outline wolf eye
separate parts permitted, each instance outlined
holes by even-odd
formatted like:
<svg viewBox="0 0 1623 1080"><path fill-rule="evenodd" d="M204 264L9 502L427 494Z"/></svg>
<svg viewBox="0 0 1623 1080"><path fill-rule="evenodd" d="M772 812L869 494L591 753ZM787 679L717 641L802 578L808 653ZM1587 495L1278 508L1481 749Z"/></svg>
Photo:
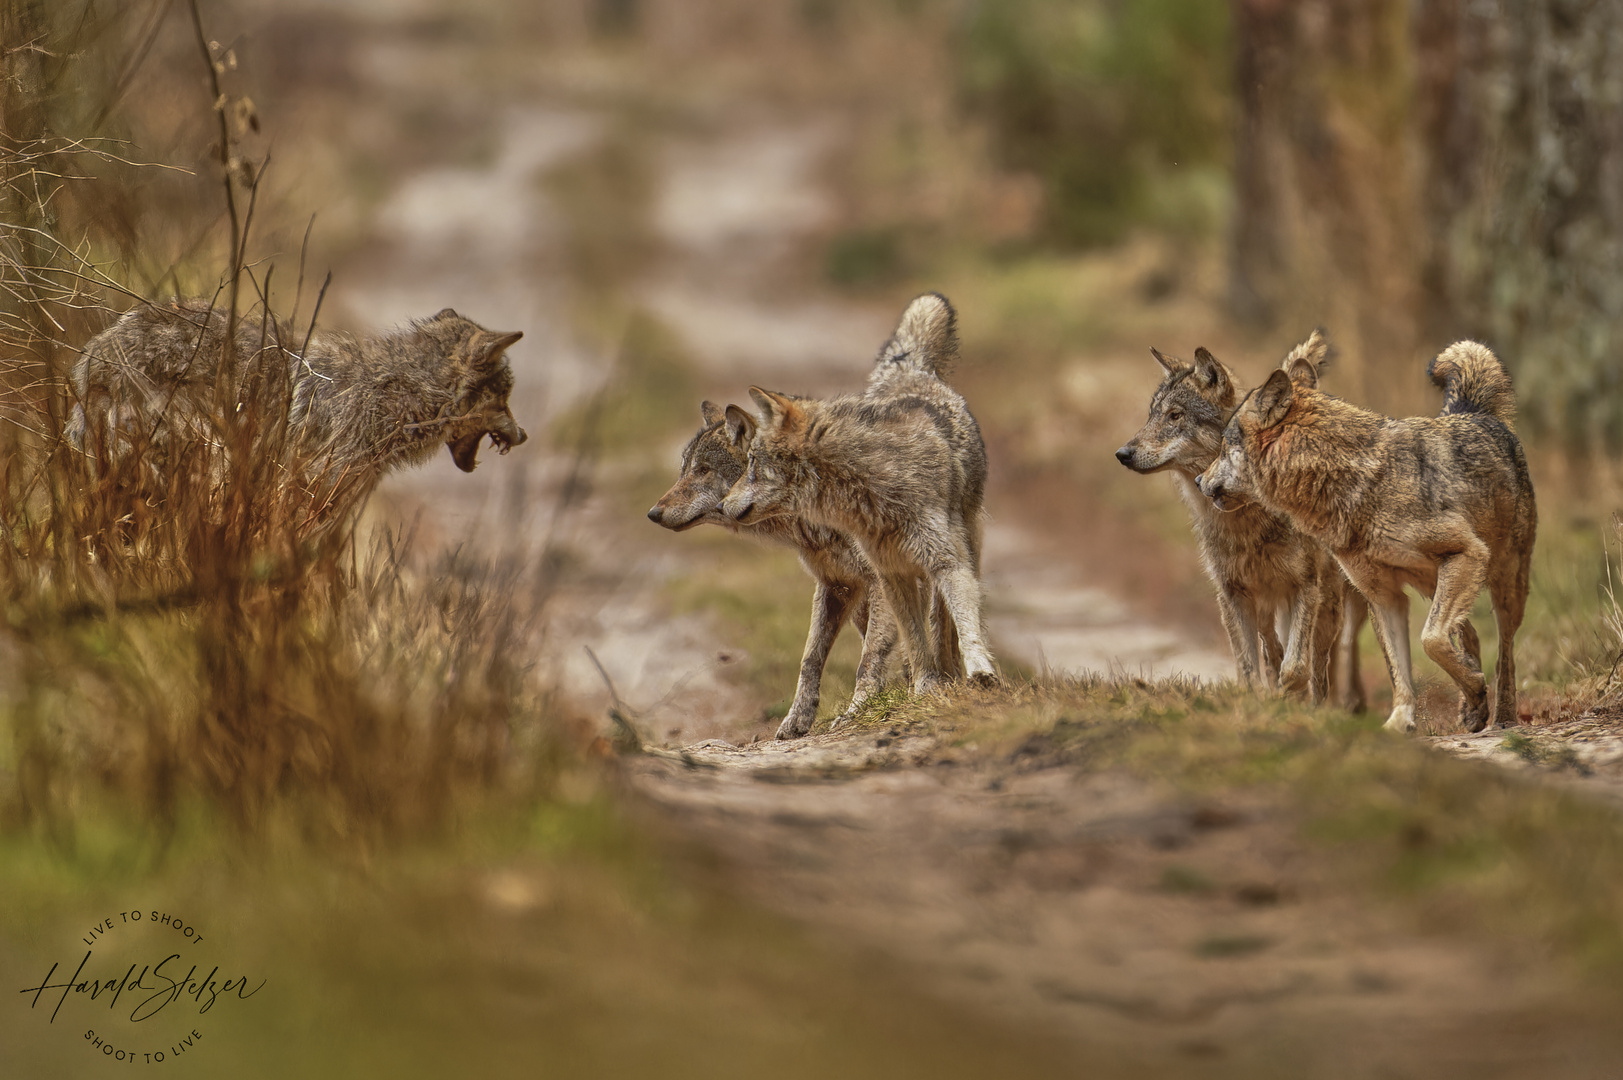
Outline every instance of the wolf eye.
<svg viewBox="0 0 1623 1080"><path fill-rule="evenodd" d="M1181 420L1184 416L1184 410L1175 408L1168 411L1167 417L1169 421L1175 422Z"/></svg>

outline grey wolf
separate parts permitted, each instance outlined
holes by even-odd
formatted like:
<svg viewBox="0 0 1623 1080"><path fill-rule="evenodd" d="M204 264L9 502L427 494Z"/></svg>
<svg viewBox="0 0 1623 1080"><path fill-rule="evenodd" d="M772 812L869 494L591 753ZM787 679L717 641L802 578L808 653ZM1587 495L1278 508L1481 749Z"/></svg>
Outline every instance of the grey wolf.
<svg viewBox="0 0 1623 1080"><path fill-rule="evenodd" d="M997 678L983 627L979 578L986 457L980 430L962 398L942 379L957 355L956 314L944 297L930 293L912 300L878 358L863 395L808 401L754 387L749 390L759 409L759 422L737 406L728 407L727 421L753 430L744 473L722 502L722 512L741 524L788 515L839 529L852 537L875 572L906 647L916 691L926 692L954 673L944 654L954 633L963 672L972 682L990 686ZM932 643L930 606L938 596L942 614Z"/></svg>
<svg viewBox="0 0 1623 1080"><path fill-rule="evenodd" d="M269 415L285 409L287 453L305 483L364 495L386 471L423 462L438 448L445 445L459 469L472 472L484 436L503 453L528 438L507 406L514 379L505 352L523 333L489 331L449 309L397 331L365 338L319 328L307 333L267 315L245 316L236 323L230 368L222 371L227 325L226 314L202 300L176 300L134 308L86 344L70 378L77 401L65 430L73 444L102 460L115 460L139 448L161 469L185 441L216 432L220 416L252 406ZM232 402L215 399L222 388L236 396Z"/></svg>
<svg viewBox="0 0 1623 1080"><path fill-rule="evenodd" d="M1165 374L1152 397L1146 423L1115 455L1123 465L1140 473L1171 472L1189 510L1203 567L1215 587L1220 613L1241 681L1252 686L1274 686L1321 701L1328 699L1335 646L1340 633L1342 586L1340 573L1323 547L1294 528L1286 517L1253 501L1237 499L1221 511L1196 488L1196 478L1218 458L1223 432L1241 397L1232 371L1204 348L1197 348L1193 364L1150 349ZM1286 355L1279 370L1301 385L1316 386L1329 346L1318 330ZM1362 688L1354 669L1349 679L1348 704L1359 707ZM1277 630L1282 626L1287 640L1282 649Z"/></svg>
<svg viewBox="0 0 1623 1080"><path fill-rule="evenodd" d="M727 423L723 409L707 400L701 404L703 425L683 450L680 477L646 514L656 524L676 532L711 523L741 534L795 547L804 570L816 581L810 627L792 704L775 737L782 740L807 735L817 715L823 670L834 641L848 618L864 639L852 701L832 725L836 727L857 713L880 685L888 659L896 644L896 628L880 593L876 576L856 545L845 533L792 516L771 517L748 523L735 522L720 511L721 502L746 469L747 447L755 432L753 422Z"/></svg>
<svg viewBox="0 0 1623 1080"><path fill-rule="evenodd" d="M1461 690L1460 721L1468 731L1480 731L1490 720L1490 703L1477 634L1467 616L1484 585L1489 589L1500 638L1491 717L1501 727L1517 723L1514 642L1525 608L1537 515L1525 453L1514 431L1515 399L1510 377L1491 349L1462 340L1433 358L1427 373L1445 395L1439 416L1392 419L1359 408L1275 373L1240 404L1224 433L1223 453L1199 480L1201 489L1221 507L1235 491L1255 497L1328 547L1366 600L1391 674L1394 703L1386 728L1409 732L1415 728L1406 584L1432 600L1421 637L1424 649Z"/></svg>

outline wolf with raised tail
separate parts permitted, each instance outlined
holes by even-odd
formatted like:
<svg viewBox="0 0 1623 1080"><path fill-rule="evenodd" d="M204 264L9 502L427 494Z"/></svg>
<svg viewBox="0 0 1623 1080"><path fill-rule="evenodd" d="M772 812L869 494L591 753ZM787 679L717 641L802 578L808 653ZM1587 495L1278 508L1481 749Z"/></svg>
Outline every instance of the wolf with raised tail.
<svg viewBox="0 0 1623 1080"><path fill-rule="evenodd" d="M1362 685L1357 672L1356 623L1342 645L1342 602L1348 589L1343 575L1323 547L1294 528L1287 518L1253 501L1239 500L1222 512L1196 488L1195 479L1217 459L1224 429L1241 396L1234 373L1206 349L1197 348L1193 364L1150 349L1165 374L1151 399L1148 421L1116 454L1118 461L1138 473L1171 472L1189 510L1203 567L1216 590L1219 612L1234 655L1239 679L1250 686L1276 686L1319 702L1330 698L1332 670L1341 667L1342 703L1355 710L1363 707ZM1279 367L1298 385L1316 387L1329 345L1317 329L1287 354Z"/></svg>
<svg viewBox="0 0 1623 1080"><path fill-rule="evenodd" d="M1279 371L1241 403L1224 432L1222 453L1199 480L1201 490L1222 508L1236 493L1257 499L1329 548L1369 604L1371 618L1391 673L1394 703L1386 728L1406 732L1415 729L1415 698L1410 660L1406 584L1432 599L1421 637L1426 653L1454 680L1462 693L1459 720L1468 732L1480 731L1490 720L1490 697L1478 636L1468 617L1483 586L1489 590L1500 636L1491 715L1498 727L1518 722L1513 644L1525 607L1538 516L1525 454L1514 429L1515 401L1510 375L1487 346L1465 340L1449 346L1432 361L1427 372L1445 396L1438 416L1391 419L1294 383Z"/></svg>
<svg viewBox="0 0 1623 1080"><path fill-rule="evenodd" d="M754 425L728 424L722 408L708 401L701 403L703 426L683 450L680 476L648 512L648 519L676 533L704 524L714 524L741 534L794 547L806 572L815 580L811 622L792 705L776 734L777 739L797 738L809 733L819 706L821 680L829 652L848 619L864 638L852 700L831 726L835 728L857 713L880 686L888 659L896 642L896 628L880 593L877 579L855 543L843 532L787 515L747 523L736 522L720 511L722 500L745 471L748 445L754 434Z"/></svg>
<svg viewBox="0 0 1623 1080"><path fill-rule="evenodd" d="M991 685L998 680L983 625L980 563L986 456L980 430L963 399L942 379L957 355L956 313L944 297L928 293L913 300L880 353L864 394L821 400L802 399L753 387L750 392L760 411L759 421L737 406L728 406L727 421L745 431L752 427L745 472L723 501L721 510L740 524L788 516L847 532L873 568L906 648L916 692L928 691L956 674L944 643L957 639L951 660L976 684ZM941 611L932 641L930 607L937 597Z"/></svg>

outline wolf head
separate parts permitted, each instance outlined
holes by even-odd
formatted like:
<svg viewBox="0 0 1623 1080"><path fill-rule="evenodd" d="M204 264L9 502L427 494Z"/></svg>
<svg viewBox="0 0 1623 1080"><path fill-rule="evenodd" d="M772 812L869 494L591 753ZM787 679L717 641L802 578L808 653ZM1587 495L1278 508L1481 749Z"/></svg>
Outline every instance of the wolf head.
<svg viewBox="0 0 1623 1080"><path fill-rule="evenodd" d="M443 359L444 366L437 377L449 383L450 401L439 419L441 436L458 468L469 473L476 467L479 447L485 435L502 454L527 440L527 433L518 425L508 405L514 377L505 354L509 347L522 338L522 332L490 332L448 308L405 331L403 343L408 350L422 349L426 354Z"/></svg>
<svg viewBox="0 0 1623 1080"><path fill-rule="evenodd" d="M1218 454L1223 428L1238 399L1233 373L1204 348L1197 349L1194 365L1150 349L1165 374L1151 401L1148 420L1136 435L1116 451L1116 457L1124 466L1144 474L1173 468L1194 475L1206 469Z"/></svg>
<svg viewBox="0 0 1623 1080"><path fill-rule="evenodd" d="M737 406L728 405L723 419L726 426L747 448L746 469L722 502L721 511L735 522L750 523L802 512L812 496L804 454L809 436L809 425L805 404L790 396L750 387L750 393L760 409L759 421Z"/></svg>
<svg viewBox="0 0 1623 1080"><path fill-rule="evenodd" d="M1221 453L1196 481L1199 490L1213 500L1219 510L1226 510L1257 497L1256 464L1265 450L1278 438L1280 428L1296 401L1298 389L1285 369L1274 370L1266 382L1248 395L1236 410L1223 432Z"/></svg>
<svg viewBox="0 0 1623 1080"><path fill-rule="evenodd" d="M756 427L751 419L747 426L727 424L723 408L705 400L701 405L703 425L683 450L679 478L647 513L651 521L673 531L682 531L705 522L733 527L734 522L720 511L722 501L745 471L749 441Z"/></svg>
<svg viewBox="0 0 1623 1080"><path fill-rule="evenodd" d="M1268 428L1282 421L1299 391L1317 391L1322 370L1328 363L1329 344L1321 330L1315 329L1307 339L1293 348L1264 386L1248 395L1224 429L1219 454L1212 464L1196 481L1197 487L1211 497L1219 510L1230 510L1258 498L1254 456L1249 455L1235 422L1248 405L1267 406ZM1253 424L1258 415L1254 408L1246 423ZM1269 436L1261 436L1261 442L1269 442ZM1263 394L1271 384L1274 390Z"/></svg>

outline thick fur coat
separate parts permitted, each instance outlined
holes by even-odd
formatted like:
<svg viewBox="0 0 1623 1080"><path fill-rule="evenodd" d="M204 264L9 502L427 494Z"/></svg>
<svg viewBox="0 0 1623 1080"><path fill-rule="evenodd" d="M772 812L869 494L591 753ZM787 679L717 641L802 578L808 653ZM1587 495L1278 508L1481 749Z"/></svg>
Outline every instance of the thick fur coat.
<svg viewBox="0 0 1623 1080"><path fill-rule="evenodd" d="M940 378L957 354L955 313L945 298L930 293L912 300L882 351L863 395L814 401L752 388L760 421L732 405L727 420L742 429L754 426L745 472L723 502L723 512L742 523L789 515L849 533L875 571L906 647L917 691L929 690L952 671L942 655L948 620L957 638L956 656L967 678L987 685L997 680L983 625L979 576L986 456L979 428L961 396ZM938 596L943 615L932 643L929 608Z"/></svg>
<svg viewBox="0 0 1623 1080"><path fill-rule="evenodd" d="M896 627L882 598L877 578L855 543L845 533L792 516L769 517L752 523L738 523L721 512L723 498L744 473L754 426L728 425L721 408L707 401L700 406L704 425L683 450L680 476L648 513L649 520L678 533L702 524L715 524L744 535L796 548L802 566L815 581L811 622L792 705L776 734L779 740L807 735L817 716L823 671L835 639L848 618L864 638L852 701L833 724L835 728L859 711L881 684L887 662L896 642Z"/></svg>
<svg viewBox="0 0 1623 1080"><path fill-rule="evenodd" d="M1386 727L1409 732L1415 727L1405 584L1433 599L1421 638L1427 654L1454 679L1462 693L1460 720L1467 730L1480 731L1489 721L1490 703L1477 634L1468 617L1479 591L1488 587L1500 635L1491 715L1501 727L1517 723L1514 642L1525 609L1537 514L1525 453L1514 431L1514 397L1509 375L1489 348L1474 342L1458 342L1434 359L1428 372L1445 395L1439 416L1395 419L1372 413L1276 374L1240 404L1224 433L1224 450L1199 483L1219 507L1236 493L1259 499L1329 548L1366 600L1392 676L1395 703Z"/></svg>

